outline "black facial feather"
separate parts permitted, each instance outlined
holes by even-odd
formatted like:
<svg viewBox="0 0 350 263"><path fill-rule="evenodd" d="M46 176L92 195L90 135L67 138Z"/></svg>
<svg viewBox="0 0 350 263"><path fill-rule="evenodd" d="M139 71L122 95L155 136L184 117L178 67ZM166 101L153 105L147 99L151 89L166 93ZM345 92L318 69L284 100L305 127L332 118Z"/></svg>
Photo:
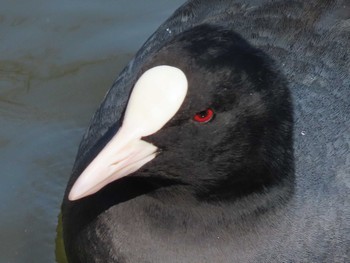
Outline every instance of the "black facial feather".
<svg viewBox="0 0 350 263"><path fill-rule="evenodd" d="M237 34L224 28L206 25L201 25L181 34L168 45L161 49L146 68L164 64L178 67L184 71L189 80L189 90L185 101L177 115L160 131L144 139L155 144L163 150L157 158L145 167L147 176L157 177L160 169L168 172L160 175L182 181L202 200L234 200L249 194L263 191L276 184L293 181L292 127L293 123L291 99L284 79L275 67L274 62L262 52L254 48ZM209 107L215 111L215 119L206 124L196 123L191 120L194 114ZM142 171L137 175L142 175Z"/></svg>

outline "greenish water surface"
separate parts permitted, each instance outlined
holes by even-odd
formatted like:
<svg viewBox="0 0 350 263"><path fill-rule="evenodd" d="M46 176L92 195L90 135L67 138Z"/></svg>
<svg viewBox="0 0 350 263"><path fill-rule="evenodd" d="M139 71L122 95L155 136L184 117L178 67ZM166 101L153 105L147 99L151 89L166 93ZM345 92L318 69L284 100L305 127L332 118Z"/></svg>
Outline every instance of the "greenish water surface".
<svg viewBox="0 0 350 263"><path fill-rule="evenodd" d="M0 169L1 173L0 196L0 263L41 263L56 262L56 257L62 263L62 246L55 247L56 232L62 197L72 167L79 142L89 122L90 118L117 75L147 38L185 0L147 0L143 1L131 0L63 0L59 1L47 0L17 0L9 1L1 0L0 5Z"/></svg>

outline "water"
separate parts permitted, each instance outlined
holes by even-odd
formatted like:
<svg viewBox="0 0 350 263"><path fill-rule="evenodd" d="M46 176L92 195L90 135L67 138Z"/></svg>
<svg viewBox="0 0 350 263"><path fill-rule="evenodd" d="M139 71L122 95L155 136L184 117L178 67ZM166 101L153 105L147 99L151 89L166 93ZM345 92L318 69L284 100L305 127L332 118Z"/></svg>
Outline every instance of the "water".
<svg viewBox="0 0 350 263"><path fill-rule="evenodd" d="M0 263L15 262L28 263L55 262L55 244L56 230L62 197L72 166L80 139L89 122L90 118L118 73L148 37L184 0L94 0L43 0L9 1L1 0L0 19L0 168L1 177L0 192Z"/></svg>

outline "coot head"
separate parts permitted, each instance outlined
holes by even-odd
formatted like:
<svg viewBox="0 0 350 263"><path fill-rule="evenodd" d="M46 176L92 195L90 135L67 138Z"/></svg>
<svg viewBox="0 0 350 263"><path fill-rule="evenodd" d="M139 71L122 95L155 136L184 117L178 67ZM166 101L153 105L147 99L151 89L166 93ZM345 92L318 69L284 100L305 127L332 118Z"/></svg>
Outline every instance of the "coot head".
<svg viewBox="0 0 350 263"><path fill-rule="evenodd" d="M152 98L136 111L136 118L129 109L122 116L122 126L130 126L116 145L112 144L118 134L113 137L110 142L95 159L111 158L109 163L97 163L103 168L92 168L88 175L81 176L70 194L70 199L75 200L93 194L111 182L124 176L148 178L150 182L164 181L180 185L199 200L213 201L218 200L234 200L250 194L262 192L281 183L292 182L293 174L292 128L293 122L291 99L286 82L274 65L273 61L262 52L255 48L233 31L218 26L200 25L178 35L163 46L142 65L138 77L140 89L148 85L153 86L151 81L160 82L158 74L171 76L166 80L174 91L163 95L171 97L160 106L151 99L163 100L156 90L131 96L127 107L134 108L143 103L142 96ZM125 139L136 129L138 122L142 126L157 120L149 119L147 111L155 105L158 111L162 113L162 108L171 103L172 96L177 100L160 123L150 125L152 131L141 133L131 139ZM112 166L120 163L142 151L145 152L142 158L136 158L133 162L142 161L134 167L113 170L107 175L102 175ZM110 155L100 154L109 147L117 150ZM133 141L136 137L141 146L126 143L120 146L124 142L129 140ZM159 70L165 65L172 72ZM140 97L133 105L133 96ZM138 148L133 152L126 148ZM132 124L126 124L130 118Z"/></svg>

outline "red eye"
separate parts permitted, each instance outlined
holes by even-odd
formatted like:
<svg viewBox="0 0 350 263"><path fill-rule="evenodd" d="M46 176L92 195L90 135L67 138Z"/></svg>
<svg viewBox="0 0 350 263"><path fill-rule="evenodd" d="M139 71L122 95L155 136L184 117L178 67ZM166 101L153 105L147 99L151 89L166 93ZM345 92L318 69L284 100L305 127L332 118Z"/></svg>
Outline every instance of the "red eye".
<svg viewBox="0 0 350 263"><path fill-rule="evenodd" d="M210 109L208 109L204 111L199 112L195 115L193 119L198 122L205 123L211 121L214 116L214 112L213 110L209 108Z"/></svg>

